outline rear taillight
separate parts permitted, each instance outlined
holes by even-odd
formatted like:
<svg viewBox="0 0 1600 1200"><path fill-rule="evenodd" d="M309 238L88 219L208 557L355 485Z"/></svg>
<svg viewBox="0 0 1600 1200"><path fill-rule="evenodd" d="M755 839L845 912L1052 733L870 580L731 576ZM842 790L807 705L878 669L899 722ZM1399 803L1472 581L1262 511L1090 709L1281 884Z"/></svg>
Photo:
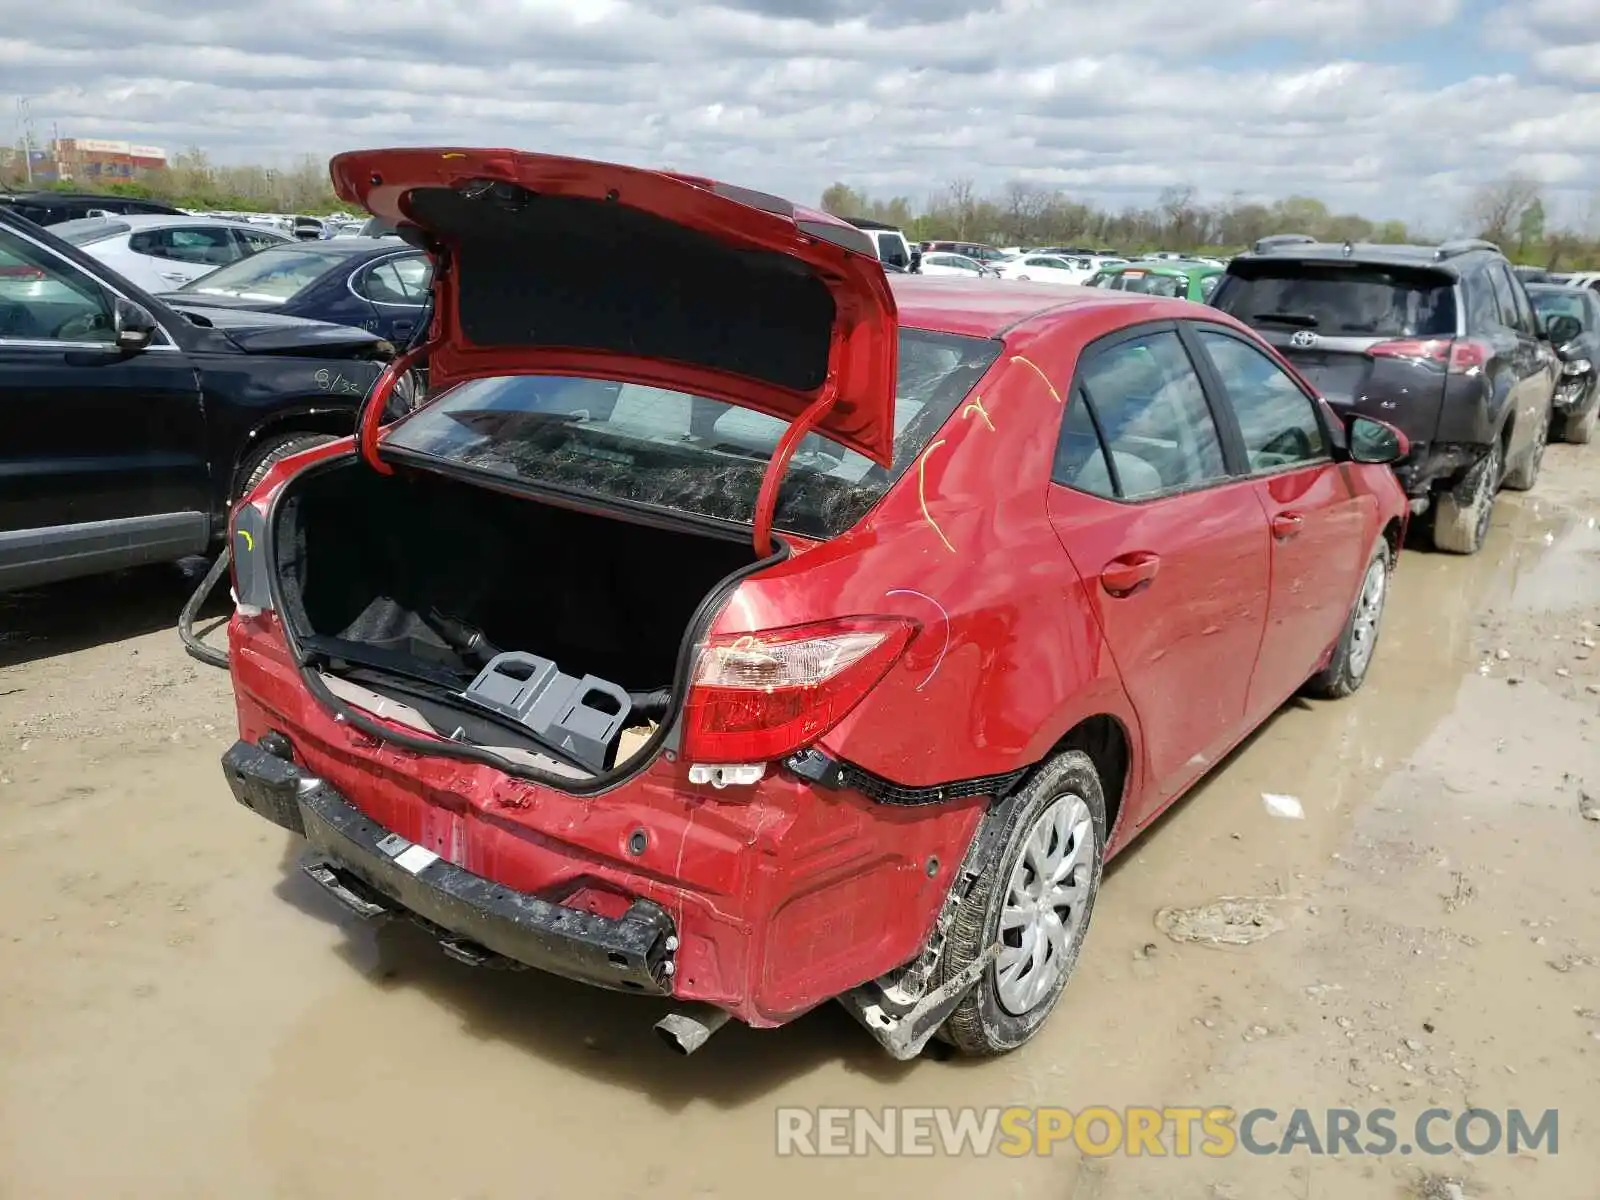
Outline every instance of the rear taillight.
<svg viewBox="0 0 1600 1200"><path fill-rule="evenodd" d="M1399 339L1373 344L1366 352L1370 357L1405 359L1442 367L1450 374L1465 374L1484 367L1490 356L1490 348L1484 343L1469 339L1436 338L1432 339Z"/></svg>
<svg viewBox="0 0 1600 1200"><path fill-rule="evenodd" d="M714 637L699 648L685 709L682 757L692 763L762 763L784 757L816 741L841 721L878 683L900 657L917 628L915 622L893 617L859 616L743 635Z"/></svg>
<svg viewBox="0 0 1600 1200"><path fill-rule="evenodd" d="M45 272L39 267L23 264L13 264L11 265L0 265L0 279L34 281L46 279Z"/></svg>

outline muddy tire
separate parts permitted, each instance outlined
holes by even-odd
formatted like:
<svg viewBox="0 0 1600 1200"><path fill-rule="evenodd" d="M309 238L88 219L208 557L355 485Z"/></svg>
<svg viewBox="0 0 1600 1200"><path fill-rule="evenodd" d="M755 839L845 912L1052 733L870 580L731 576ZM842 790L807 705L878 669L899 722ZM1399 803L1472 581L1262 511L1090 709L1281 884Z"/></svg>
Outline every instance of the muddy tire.
<svg viewBox="0 0 1600 1200"><path fill-rule="evenodd" d="M1433 544L1439 551L1467 555L1474 554L1480 549L1487 534L1504 461L1504 444L1497 438L1489 451L1454 488L1440 495L1435 506L1432 533Z"/></svg>
<svg viewBox="0 0 1600 1200"><path fill-rule="evenodd" d="M1596 402L1592 394L1595 385L1591 383L1591 395L1585 399L1589 405L1588 409L1579 416L1568 415L1562 418L1560 434L1562 440L1568 443L1579 444L1588 444L1592 439L1597 425L1600 421L1600 402Z"/></svg>
<svg viewBox="0 0 1600 1200"><path fill-rule="evenodd" d="M1393 565L1393 558L1387 541L1381 538L1364 573L1360 590L1328 666L1309 680L1305 688L1307 694L1324 699L1339 699L1350 695L1361 687L1372 662L1377 643Z"/></svg>
<svg viewBox="0 0 1600 1200"><path fill-rule="evenodd" d="M995 1055L1015 1049L1034 1036L1054 1008L1075 967L1101 879L1108 826L1102 785L1090 757L1075 749L1058 754L1039 769L1014 802L1000 846L958 908L942 955L938 983L962 972L998 939L1003 943L999 959L987 969L940 1030L941 1039L970 1055Z"/></svg>
<svg viewBox="0 0 1600 1200"><path fill-rule="evenodd" d="M1535 443L1525 459L1517 466L1507 471L1503 483L1506 490L1527 491L1534 487L1539 475L1543 457L1548 443L1552 420L1552 411L1547 407L1537 431Z"/></svg>
<svg viewBox="0 0 1600 1200"><path fill-rule="evenodd" d="M234 499L246 495L259 484L273 466L283 459L306 450L338 440L334 435L313 433L292 433L266 439L255 450L239 474L240 483L234 494Z"/></svg>

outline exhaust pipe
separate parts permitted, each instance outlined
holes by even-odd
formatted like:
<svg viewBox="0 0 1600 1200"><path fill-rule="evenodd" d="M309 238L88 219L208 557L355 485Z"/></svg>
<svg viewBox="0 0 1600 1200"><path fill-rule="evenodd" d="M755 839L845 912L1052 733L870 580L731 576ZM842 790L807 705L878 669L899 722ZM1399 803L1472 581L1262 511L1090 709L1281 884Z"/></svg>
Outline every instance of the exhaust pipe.
<svg viewBox="0 0 1600 1200"><path fill-rule="evenodd" d="M700 1048L729 1020L729 1013L710 1005L696 1004L683 1007L665 1017L654 1026L654 1030L667 1046L681 1055L687 1056Z"/></svg>

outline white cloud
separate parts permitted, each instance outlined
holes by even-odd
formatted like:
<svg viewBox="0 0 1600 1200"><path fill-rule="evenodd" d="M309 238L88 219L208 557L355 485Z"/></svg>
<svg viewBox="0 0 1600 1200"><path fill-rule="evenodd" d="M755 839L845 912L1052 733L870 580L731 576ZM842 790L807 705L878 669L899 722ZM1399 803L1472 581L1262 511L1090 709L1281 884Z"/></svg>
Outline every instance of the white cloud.
<svg viewBox="0 0 1600 1200"><path fill-rule="evenodd" d="M1483 28L1499 49L1527 55L1531 78L1396 61L1395 37L1459 47L1474 41L1458 0L1239 0L1215 7L1169 0L731 0L716 6L684 0L277 0L270 8L243 0L58 0L0 28L0 80L28 97L41 130L208 149L217 160L278 162L372 144L506 144L692 170L811 201L833 179L920 200L947 179L967 175L988 187L1022 176L1120 201L1141 199L1167 183L1192 182L1208 195L1314 193L1336 205L1447 224L1466 188L1520 166L1571 190L1600 185L1600 98L1572 85L1600 80L1600 54L1570 40L1600 23L1600 0L1520 0ZM1419 83L1442 72L1458 81L1437 90Z"/></svg>

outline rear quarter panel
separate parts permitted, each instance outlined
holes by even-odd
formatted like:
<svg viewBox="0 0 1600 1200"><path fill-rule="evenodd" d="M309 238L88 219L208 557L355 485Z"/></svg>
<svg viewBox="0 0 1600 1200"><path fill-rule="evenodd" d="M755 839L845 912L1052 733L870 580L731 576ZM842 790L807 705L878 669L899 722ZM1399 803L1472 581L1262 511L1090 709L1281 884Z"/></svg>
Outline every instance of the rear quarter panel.
<svg viewBox="0 0 1600 1200"><path fill-rule="evenodd" d="M903 614L921 625L907 652L870 696L823 740L830 752L899 784L927 786L1007 772L1040 761L1079 720L1102 713L1115 717L1128 733L1135 765L1139 759L1136 721L1073 567L1049 521L1046 504L1049 475L1063 411L1057 389L1070 380L1084 334L1048 329L1010 338L997 362L876 509L848 534L806 551L744 584L716 620L717 632L739 633L845 614Z"/></svg>

